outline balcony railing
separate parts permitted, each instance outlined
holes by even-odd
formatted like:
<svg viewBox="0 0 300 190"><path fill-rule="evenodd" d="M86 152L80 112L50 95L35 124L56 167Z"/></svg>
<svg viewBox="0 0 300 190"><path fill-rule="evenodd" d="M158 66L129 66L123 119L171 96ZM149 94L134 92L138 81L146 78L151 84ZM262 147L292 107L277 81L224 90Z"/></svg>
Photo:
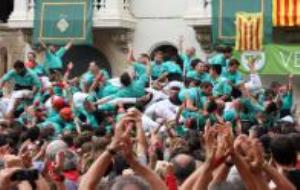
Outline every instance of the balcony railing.
<svg viewBox="0 0 300 190"><path fill-rule="evenodd" d="M130 11L130 0L93 0L94 15L93 19L94 27L99 28L107 27L108 28L134 28L136 22ZM9 27L16 28L32 28L33 26L34 14L35 0L14 0L14 9L9 19L8 23Z"/></svg>

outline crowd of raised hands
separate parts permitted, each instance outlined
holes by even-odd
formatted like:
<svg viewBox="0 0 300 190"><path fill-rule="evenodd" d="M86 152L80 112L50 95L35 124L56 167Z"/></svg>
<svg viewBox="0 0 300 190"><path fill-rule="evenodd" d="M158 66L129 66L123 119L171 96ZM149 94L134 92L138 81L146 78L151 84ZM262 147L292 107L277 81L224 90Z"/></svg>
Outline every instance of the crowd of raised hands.
<svg viewBox="0 0 300 190"><path fill-rule="evenodd" d="M194 190L219 189L222 184L226 183L229 174L234 167L236 169L245 189L251 190L255 189L262 190L272 189L289 190L296 189L294 185L288 180L282 172L282 168L269 156L265 152L260 140L256 138L253 134L248 135L242 134L235 136L231 123L210 125L209 119L206 123L203 134L197 136L199 142L202 142L202 147L205 159L198 163L195 169L185 180L180 182L176 179L177 177L176 169L172 161L160 159L157 153L159 150L165 153L168 149L168 141L174 141L170 147L170 152L188 146L186 140L172 137L172 133L168 128L166 139L162 139L159 135L158 130L152 131L148 139L142 125L141 112L134 108L129 108L116 124L114 130L114 135L110 137L108 142L102 153L95 156L95 161L90 165L88 169L82 169L87 157L91 156L91 152L81 155L78 162L77 168L82 174L78 189L83 190L106 189L129 189L133 189L174 190L178 189L185 190ZM54 158L50 158L47 152L48 141L39 147L33 146L29 139L20 146L17 154L13 154L8 145L0 147L0 159L3 163L3 168L0 172L0 190L9 190L18 187L18 189L55 189L62 190L67 189L64 182L64 178L62 174L66 155L66 151L59 151L55 154ZM116 160L117 155L122 157L128 165L127 169L123 169L121 175L114 179L112 183L108 181L107 176ZM38 160L43 162L44 168L34 176L33 163ZM46 166L51 165L50 169Z"/></svg>

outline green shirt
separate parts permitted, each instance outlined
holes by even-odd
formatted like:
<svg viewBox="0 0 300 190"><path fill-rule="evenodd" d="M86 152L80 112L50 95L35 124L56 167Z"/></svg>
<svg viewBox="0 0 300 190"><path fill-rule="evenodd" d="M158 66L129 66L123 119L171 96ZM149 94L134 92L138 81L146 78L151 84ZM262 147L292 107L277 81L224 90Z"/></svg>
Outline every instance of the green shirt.
<svg viewBox="0 0 300 190"><path fill-rule="evenodd" d="M61 115L56 115L56 116L49 118L47 118L45 122L42 125L42 126L47 127L49 125L53 127L55 131L55 134L58 135L64 132L65 131L74 131L75 129L75 125L73 121L71 122L67 122L63 120L60 116Z"/></svg>
<svg viewBox="0 0 300 190"><path fill-rule="evenodd" d="M181 60L182 59L185 71L187 72L192 70L191 63L194 58L195 60L195 57L190 58L187 54L184 53L180 55Z"/></svg>
<svg viewBox="0 0 300 190"><path fill-rule="evenodd" d="M62 57L63 57L66 51L67 50L63 47L62 46L59 50L54 53L53 53L49 50L46 51L45 58L45 64L46 68L51 69L62 69L63 67Z"/></svg>
<svg viewBox="0 0 300 190"><path fill-rule="evenodd" d="M85 85L89 86L93 84L92 83L94 82L95 77L93 73L89 71L85 73L84 73L81 78L80 83L80 87L82 90ZM102 75L103 75L105 80L108 80L110 77L107 71L103 69L100 70L100 71Z"/></svg>
<svg viewBox="0 0 300 190"><path fill-rule="evenodd" d="M225 95L230 96L231 94L232 88L228 83L228 82L225 78L220 76L220 77L216 78L218 79L212 79L214 78L210 77L210 81L213 85L213 96L218 97L216 96L221 96Z"/></svg>
<svg viewBox="0 0 300 190"><path fill-rule="evenodd" d="M189 78L199 81L199 82L210 81L210 78L208 73L198 73L198 72L194 70L192 71L188 71L187 74L187 78Z"/></svg>
<svg viewBox="0 0 300 190"><path fill-rule="evenodd" d="M138 62L134 62L136 63L132 63L134 64L132 65L135 72L136 78L138 79L142 77L147 77L147 66L144 64Z"/></svg>
<svg viewBox="0 0 300 190"><path fill-rule="evenodd" d="M241 74L239 74L241 73L237 71L233 73L231 72L226 71L221 75L225 78L231 82L231 84L235 85L235 86L239 85L243 82L243 78Z"/></svg>
<svg viewBox="0 0 300 190"><path fill-rule="evenodd" d="M27 87L34 86L38 88L42 87L41 86L41 83L37 76L31 71L27 69L26 68L26 72L24 76L22 76L16 73L15 70L11 70L9 71L2 77L1 82L5 82L11 80L15 82L15 85Z"/></svg>
<svg viewBox="0 0 300 190"><path fill-rule="evenodd" d="M140 80L133 80L131 84L129 86L120 88L116 94L112 96L115 98L122 98L126 97L137 98L141 97L145 95L145 89L146 81L142 79L138 79Z"/></svg>
<svg viewBox="0 0 300 190"><path fill-rule="evenodd" d="M43 65L41 64L37 64L34 68L28 69L30 70L35 74L38 76L41 76L46 75L46 72Z"/></svg>
<svg viewBox="0 0 300 190"><path fill-rule="evenodd" d="M188 89L188 91L187 98L192 101L197 108L201 109L203 108L203 104L201 99L201 95L202 95L201 91L199 87L196 87Z"/></svg>
<svg viewBox="0 0 300 190"><path fill-rule="evenodd" d="M166 61L168 62L164 62L162 65L163 68L162 69L163 73L167 73L178 74L182 74L182 70L181 70L180 66L173 61Z"/></svg>
<svg viewBox="0 0 300 190"><path fill-rule="evenodd" d="M163 63L157 64L159 63L153 62L151 62L151 75L154 80L158 78L162 75L164 70L163 69Z"/></svg>
<svg viewBox="0 0 300 190"><path fill-rule="evenodd" d="M98 89L97 94L97 98L100 99L104 97L112 95L116 93L117 93L117 92L119 88L115 86L114 86L108 82L105 83L105 84Z"/></svg>
<svg viewBox="0 0 300 190"><path fill-rule="evenodd" d="M281 110L291 110L291 109L293 105L293 97L292 92L287 92L284 96L283 95L281 99L282 103Z"/></svg>
<svg viewBox="0 0 300 190"><path fill-rule="evenodd" d="M208 63L212 65L214 65L219 64L223 66L221 67L226 67L227 62L226 61L224 54L220 53L218 53L216 54L208 60Z"/></svg>

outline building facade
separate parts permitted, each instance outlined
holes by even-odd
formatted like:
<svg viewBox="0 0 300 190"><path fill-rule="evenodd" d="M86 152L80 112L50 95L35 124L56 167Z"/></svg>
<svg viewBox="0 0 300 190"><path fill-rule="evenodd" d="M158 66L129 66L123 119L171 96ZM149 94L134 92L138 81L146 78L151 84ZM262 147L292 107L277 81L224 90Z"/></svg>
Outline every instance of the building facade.
<svg viewBox="0 0 300 190"><path fill-rule="evenodd" d="M104 66L111 70L113 75L119 74L126 66L126 54L129 43L131 44L136 54L143 53L147 53L151 54L156 48L163 46L170 46L177 48L179 36L184 36L184 47L192 46L196 48L198 55L205 58L205 51L209 49L209 44L210 40L209 31L211 8L209 2L205 0L166 0L162 1L156 0L94 0L94 14L93 18L94 42L93 47L103 56ZM31 43L34 17L34 0L14 0L13 9L5 23L0 24L0 61L3 63L0 68L0 75L7 70L16 59L25 59L26 52L30 51L31 47ZM79 68L86 67L88 63L82 62ZM39 60L43 59L42 54L39 54Z"/></svg>

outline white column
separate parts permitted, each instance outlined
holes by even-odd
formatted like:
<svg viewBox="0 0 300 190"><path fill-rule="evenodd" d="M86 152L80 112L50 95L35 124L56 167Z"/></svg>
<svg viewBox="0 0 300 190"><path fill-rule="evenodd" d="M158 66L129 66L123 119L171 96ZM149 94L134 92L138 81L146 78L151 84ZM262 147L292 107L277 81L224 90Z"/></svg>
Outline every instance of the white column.
<svg viewBox="0 0 300 190"><path fill-rule="evenodd" d="M9 21L22 20L26 20L26 17L28 9L28 0L14 0L14 9L10 17Z"/></svg>

